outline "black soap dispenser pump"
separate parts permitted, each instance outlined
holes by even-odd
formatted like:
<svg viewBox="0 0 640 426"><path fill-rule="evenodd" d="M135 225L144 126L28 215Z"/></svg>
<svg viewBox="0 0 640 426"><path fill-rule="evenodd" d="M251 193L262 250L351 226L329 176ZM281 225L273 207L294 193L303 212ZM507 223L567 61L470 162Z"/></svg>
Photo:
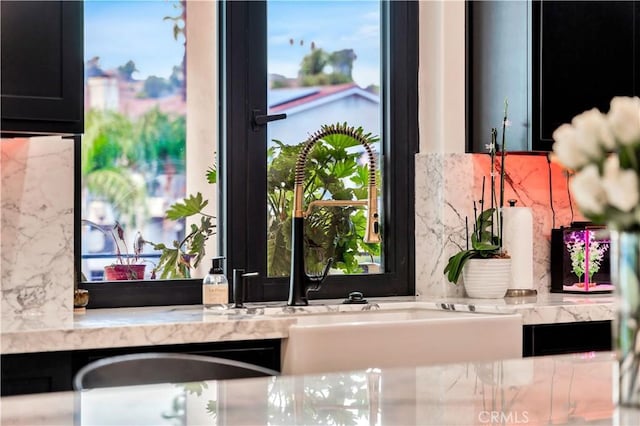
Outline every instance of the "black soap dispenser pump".
<svg viewBox="0 0 640 426"><path fill-rule="evenodd" d="M218 313L225 313L229 307L229 288L228 281L224 273L223 262L225 258L221 256L212 258L212 266L208 275L204 278L202 288L202 302L204 307L207 312Z"/></svg>

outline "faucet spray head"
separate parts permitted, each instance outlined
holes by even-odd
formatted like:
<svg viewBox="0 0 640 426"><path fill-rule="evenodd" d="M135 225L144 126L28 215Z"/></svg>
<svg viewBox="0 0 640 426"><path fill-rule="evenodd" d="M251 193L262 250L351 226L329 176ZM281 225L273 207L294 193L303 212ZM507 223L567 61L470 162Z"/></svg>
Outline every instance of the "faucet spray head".
<svg viewBox="0 0 640 426"><path fill-rule="evenodd" d="M303 195L305 172L305 166L307 157L314 145L320 140L326 136L334 134L340 134L348 136L354 139L364 146L367 153L369 166L368 191L368 195L366 204L368 208L366 230L363 240L367 243L380 243L379 214L377 204L376 169L376 157L373 150L361 130L343 124L323 125L320 130L312 134L307 140L302 150L298 156L295 167L294 196L294 202L293 217L304 217L305 213L303 206L304 193ZM348 205L349 201L345 200L343 205ZM337 203L342 200L334 200ZM322 202L314 202L318 204L322 204Z"/></svg>
<svg viewBox="0 0 640 426"><path fill-rule="evenodd" d="M368 190L368 204L367 219L365 233L363 240L366 243L380 243L379 220L379 215L377 205L377 189L374 182L373 186L370 183ZM375 181L375 174L374 179Z"/></svg>

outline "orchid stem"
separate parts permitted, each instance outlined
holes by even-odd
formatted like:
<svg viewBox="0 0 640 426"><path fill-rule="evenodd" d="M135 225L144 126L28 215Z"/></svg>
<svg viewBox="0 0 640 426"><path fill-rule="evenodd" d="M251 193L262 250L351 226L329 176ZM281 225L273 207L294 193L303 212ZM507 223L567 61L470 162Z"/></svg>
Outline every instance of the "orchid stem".
<svg viewBox="0 0 640 426"><path fill-rule="evenodd" d="M499 235L499 242L500 252L502 252L502 242L503 222L502 209L504 205L504 190L505 168L505 157L506 147L505 143L506 135L506 130L508 103L507 99L505 97L504 106L504 116L502 126L502 133L501 156L501 171L500 194L499 217L499 227L498 231Z"/></svg>
<svg viewBox="0 0 640 426"><path fill-rule="evenodd" d="M466 250L469 250L469 235L468 220L468 216L465 216L465 227L466 245Z"/></svg>

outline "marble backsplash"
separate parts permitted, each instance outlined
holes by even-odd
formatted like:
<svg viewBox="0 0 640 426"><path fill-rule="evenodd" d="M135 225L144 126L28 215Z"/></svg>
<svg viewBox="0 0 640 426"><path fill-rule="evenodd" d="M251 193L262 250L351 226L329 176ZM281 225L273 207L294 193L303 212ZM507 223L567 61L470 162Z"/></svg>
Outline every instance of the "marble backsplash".
<svg viewBox="0 0 640 426"><path fill-rule="evenodd" d="M45 138L1 140L1 219L0 266L3 318L39 320L51 323L65 323L73 320L73 141ZM416 223L416 295L425 297L464 296L464 288L448 283L442 271L449 257L465 244L465 216L473 218L473 199L480 199L482 176L489 176L490 156L479 154L429 154L416 155ZM572 219L566 176L558 166L547 163L546 156L528 156L508 155L506 162L507 175L505 199L516 198L519 206L531 206L534 216L534 281L540 293L548 293L550 284L549 271L550 231L555 226L568 225ZM549 199L549 168L551 172L553 211Z"/></svg>
<svg viewBox="0 0 640 426"><path fill-rule="evenodd" d="M3 324L20 319L58 323L73 321L73 268L74 264L73 235L74 224L73 205L73 140L56 137L39 137L27 139L4 139L0 142L1 154L1 205L0 234L2 310Z"/></svg>
<svg viewBox="0 0 640 426"><path fill-rule="evenodd" d="M465 245L465 216L469 218L470 227L473 222L473 200L480 200L482 189L482 177L486 176L485 199L489 199L490 156L482 154L427 154L416 155L416 295L425 297L464 296L464 288L449 283L443 273L447 260ZM550 288L550 237L552 228L569 225L572 220L582 220L575 206L571 204L565 172L557 165L548 161L545 155L513 155L506 156L505 199L517 199L516 206L532 208L534 241L533 254L533 283L540 294L548 293ZM497 168L499 172L499 160L496 160Z"/></svg>

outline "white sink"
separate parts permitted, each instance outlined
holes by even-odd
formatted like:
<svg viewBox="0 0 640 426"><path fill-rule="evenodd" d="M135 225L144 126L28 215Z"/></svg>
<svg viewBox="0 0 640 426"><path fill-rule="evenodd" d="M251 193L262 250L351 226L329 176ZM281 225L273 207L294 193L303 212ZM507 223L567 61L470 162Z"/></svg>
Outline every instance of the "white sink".
<svg viewBox="0 0 640 426"><path fill-rule="evenodd" d="M522 356L522 320L518 314L487 314L416 309L308 314L296 317L298 322L289 328L289 337L283 341L282 354L282 374L297 374L331 372L380 367L402 367L453 362L484 361L508 358L518 358Z"/></svg>

